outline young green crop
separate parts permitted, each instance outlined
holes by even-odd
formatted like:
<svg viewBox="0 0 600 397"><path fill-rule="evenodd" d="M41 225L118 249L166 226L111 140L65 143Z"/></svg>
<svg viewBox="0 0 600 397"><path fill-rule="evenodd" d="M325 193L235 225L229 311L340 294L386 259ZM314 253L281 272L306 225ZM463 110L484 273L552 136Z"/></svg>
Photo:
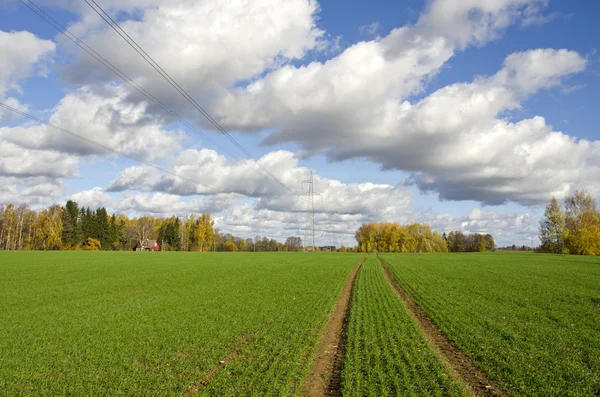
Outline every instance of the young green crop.
<svg viewBox="0 0 600 397"><path fill-rule="evenodd" d="M386 278L379 263L374 256L370 256L363 265L356 279L352 301L347 333L346 353L343 370L343 396L454 396L465 395L463 389L448 376L448 371L423 336L401 300L394 292Z"/></svg>
<svg viewBox="0 0 600 397"><path fill-rule="evenodd" d="M198 394L239 395L295 395L301 390L319 335L352 269L361 260L359 255L315 254L237 254L69 252L0 252L0 395L182 395L234 350L239 349L236 359L228 363L200 390Z"/></svg>
<svg viewBox="0 0 600 397"><path fill-rule="evenodd" d="M444 332L490 376L498 381L507 392L521 396L600 396L600 262L599 258L568 256L559 256L525 253L444 254L431 254L388 254L382 255L399 281Z"/></svg>

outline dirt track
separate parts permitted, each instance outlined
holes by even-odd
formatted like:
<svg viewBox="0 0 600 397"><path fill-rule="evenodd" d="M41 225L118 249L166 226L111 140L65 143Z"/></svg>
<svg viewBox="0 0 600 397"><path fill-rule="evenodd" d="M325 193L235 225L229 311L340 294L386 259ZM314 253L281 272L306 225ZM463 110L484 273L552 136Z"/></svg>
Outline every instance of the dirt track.
<svg viewBox="0 0 600 397"><path fill-rule="evenodd" d="M508 394L500 389L498 385L476 366L474 362L455 345L433 322L425 312L409 295L402 287L391 273L385 262L378 257L387 279L394 288L396 292L404 302L410 313L418 324L422 332L440 355L446 362L450 368L454 377L466 384L472 393L477 396L508 396Z"/></svg>
<svg viewBox="0 0 600 397"><path fill-rule="evenodd" d="M305 384L302 395L311 397L334 396L341 395L341 371L343 362L345 341L346 327L350 309L350 302L352 295L354 283L357 274L365 259L364 257L358 266L352 271L345 285L341 295L326 326L309 371L309 375Z"/></svg>

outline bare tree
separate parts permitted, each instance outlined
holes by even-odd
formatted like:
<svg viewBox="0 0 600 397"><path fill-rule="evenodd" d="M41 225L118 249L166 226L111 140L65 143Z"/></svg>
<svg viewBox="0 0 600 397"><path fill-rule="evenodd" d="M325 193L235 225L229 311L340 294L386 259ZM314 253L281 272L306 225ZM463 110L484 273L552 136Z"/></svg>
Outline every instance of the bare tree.
<svg viewBox="0 0 600 397"><path fill-rule="evenodd" d="M147 240L151 238L153 233L154 219L147 217L141 217L137 220L135 229L137 240L139 241L140 247Z"/></svg>

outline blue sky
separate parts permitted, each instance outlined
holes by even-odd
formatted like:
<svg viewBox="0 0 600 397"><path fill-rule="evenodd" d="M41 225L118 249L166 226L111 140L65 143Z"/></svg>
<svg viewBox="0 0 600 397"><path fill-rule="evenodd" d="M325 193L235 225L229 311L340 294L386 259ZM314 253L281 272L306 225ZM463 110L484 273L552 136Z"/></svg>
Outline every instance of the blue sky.
<svg viewBox="0 0 600 397"><path fill-rule="evenodd" d="M535 236L545 203L552 195L560 198L582 187L596 195L600 150L596 111L600 89L600 71L598 49L600 4L593 1L497 0L490 2L470 0L464 10L447 0L390 2L376 0L365 2L295 0L287 4L268 1L228 3L146 1L98 1L160 62L251 153L296 192L310 168L317 174L316 189L323 192L325 202L318 211L322 236L335 233L339 241L351 245L353 231L362 221L424 222L441 231L492 232L501 244L526 243ZM106 205L111 211L162 216L212 210L221 229L237 234L267 235L283 239L302 222L302 203L285 197L273 180L241 163L208 152L215 149L186 129L133 97L130 88L114 77L100 82L90 76L103 69L57 36L56 31L16 0L0 4L0 31L4 33L5 75L0 74L0 100L16 103L29 112L122 151L206 183L217 184L222 194L214 196L154 174L135 175L136 162L59 143L69 139L22 119L0 119L8 150L0 175L7 187L0 204L21 201L40 206L73 198L89 206ZM100 52L225 148L237 150L225 137L213 131L118 38L83 4L47 0L38 4ZM453 120L455 113L443 113L451 105L470 113ZM34 34L20 44L19 31ZM22 143L42 136L41 144ZM159 32L166 40L153 39L153 32ZM34 187L51 186L39 194ZM35 162L47 161L47 170Z"/></svg>

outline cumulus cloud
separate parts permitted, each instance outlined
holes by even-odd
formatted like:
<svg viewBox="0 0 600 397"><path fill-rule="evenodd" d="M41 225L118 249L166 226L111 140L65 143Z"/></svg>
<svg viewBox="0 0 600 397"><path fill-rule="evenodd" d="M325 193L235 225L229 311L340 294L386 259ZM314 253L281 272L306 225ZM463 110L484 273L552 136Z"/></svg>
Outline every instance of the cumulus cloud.
<svg viewBox="0 0 600 397"><path fill-rule="evenodd" d="M199 150L189 149L172 159L170 164L169 171L184 178L162 173L148 166L136 166L125 169L109 184L107 191L116 192L133 190L149 192L161 192L177 195L210 195L219 192L257 199L255 208L277 211L303 212L306 208L299 182L309 178L310 172L308 168L298 166L298 159L293 153L286 151L277 151L269 153L257 160L269 173L263 171L250 161L231 162L214 151L206 149ZM349 184L315 175L314 180L315 192L320 195L317 199L316 211L334 214L362 214L382 219L395 219L406 213L412 197L407 187L373 183ZM274 180L271 175L275 176L279 181ZM288 187L283 187L279 182Z"/></svg>
<svg viewBox="0 0 600 397"><path fill-rule="evenodd" d="M299 154L273 150L259 162L295 193L300 193L299 180L307 179L310 169L298 166L298 155L326 154L334 162L364 157L388 169L409 171L409 182L446 200L476 200L489 205L511 201L534 205L554 195L560 198L577 187L593 187L600 174L600 143L577 139L551 128L541 116L519 121L511 118L533 94L561 85L562 80L585 69L588 62L574 51L541 49L510 54L496 74L446 86L418 100L430 81L458 52L497 39L510 24L530 25L544 18L545 0L431 0L416 24L391 30L387 36L357 43L327 61L306 63L307 54L334 45L317 25L319 6L315 0L255 0L174 2L165 0L107 0L101 5L118 20L122 27L227 129L263 133L265 144L298 143ZM251 161L232 162L210 150L186 150L176 154L182 137L164 129L173 119L130 88L58 35L59 52L69 63L61 71L66 81L83 86L68 93L52 111L50 121L122 152L152 162L160 161L181 179L142 165L125 169L108 186L77 193L71 197L90 207L105 206L122 213L166 215L208 211L215 214L218 227L238 235L261 234L282 238L302 232L305 202L277 183ZM538 227L534 215L475 210L463 217L409 210L413 193L404 185L361 183L349 184L315 175L315 188L324 200L317 199L317 234L323 241L334 235L347 244L353 243L353 233L361 223L386 220L404 223L416 221L428 223L440 231L491 232L503 244ZM40 203L61 195L62 179L77 176L77 166L82 160L107 155L102 150L30 122L18 127L0 127L0 178L5 184L0 200ZM82 2L71 0L47 0L48 4L64 7L80 15L70 29L172 109L203 126L200 115ZM34 74L43 74L55 49L53 42L40 40L28 32L0 33L0 48L11 55L0 60L0 97L6 92L19 93L18 81ZM11 106L27 109L15 98L10 96ZM378 26L363 27L374 35ZM26 44L21 51L15 38Z"/></svg>
<svg viewBox="0 0 600 397"><path fill-rule="evenodd" d="M346 66L338 65L328 73L328 78L318 79L319 73L341 60L343 55L327 64L314 66L315 72L302 77L302 69L287 68L279 70L239 92L239 98L229 97L222 103L229 103L229 109L244 109L257 119L248 125L264 121L268 113L277 129L266 138L266 143L297 142L308 152L323 151L332 159L339 161L363 156L387 168L412 172L411 181L423 189L437 192L442 199L459 200L476 200L489 204L500 204L509 200L528 204L546 200L552 195L563 196L572 189L574 183L585 184L591 180L598 167L584 171L586 165L594 165L599 143L578 140L550 128L542 117L512 122L503 117L504 112L520 108L522 101L539 91L559 85L561 80L586 68L587 61L575 52L566 50L539 49L509 55L500 71L492 76L477 79L471 83L456 83L440 89L414 104L406 100L400 102L388 93L391 70L374 80L356 77L340 85L340 95L332 88L337 76L343 76ZM408 84L398 90L398 97L404 97ZM264 104L262 115L256 102ZM369 63L382 64L369 57Z"/></svg>
<svg viewBox="0 0 600 397"><path fill-rule="evenodd" d="M490 234L494 237L497 246L505 246L514 244L531 246L532 238L534 246L539 244L538 236L539 234L539 218L533 213L503 212L474 208L467 215L461 216L455 216L431 212L421 212L417 214L416 218L425 223L429 224L432 228L441 232L458 231L469 234L473 233Z"/></svg>
<svg viewBox="0 0 600 397"><path fill-rule="evenodd" d="M49 57L55 50L55 45L52 41L39 39L33 34L27 31L11 32L0 31L0 49L3 55L0 59L0 96L10 89L20 91L18 81L26 78L35 73L43 75L47 73L47 64Z"/></svg>
<svg viewBox="0 0 600 397"><path fill-rule="evenodd" d="M120 195L112 195L107 193L104 189L97 187L92 189L75 193L68 198L75 201L82 206L93 208L105 207L117 213L124 213L135 216L144 215L149 215L161 217L172 216L184 216L189 214L206 212L211 213L225 211L232 207L240 197L232 194L220 194L198 198L190 200L182 200L181 196L162 193L127 193Z"/></svg>
<svg viewBox="0 0 600 397"><path fill-rule="evenodd" d="M532 164L525 150L516 154L530 168L499 175L504 163L513 164L506 144L498 145L498 141L525 131L533 146L551 133L560 135L553 140L569 141L571 137L551 131L540 118L514 123L502 119L502 112L520 107L522 101L536 92L559 84L561 78L584 69L586 63L578 54L564 50L537 50L509 55L499 74L466 84L456 84L443 88L414 105L405 99L421 91L427 82L458 51L496 39L507 26L525 18L541 14L547 2L543 0L471 0L460 2L445 0L432 1L415 24L392 30L387 36L355 44L327 62L296 66L284 63L292 59L301 59L307 51L320 48L324 33L315 25L319 7L315 1L297 0L275 7L271 0L225 4L208 1L187 5L137 0L106 3L107 11L121 14L123 28L162 64L169 65L169 72L193 94L212 99L212 111L226 128L247 131L270 129L264 143L273 145L290 142L300 143L304 155L322 152L335 161L365 157L381 164L383 168L413 172L410 181L424 190L437 191L442 199L472 199L491 204L513 201L528 203L545 199L551 194L563 194L572 187L561 180L549 179L535 168L548 159ZM153 94L178 109L188 109L185 116L198 117L172 89L168 86L124 44L115 46L112 32L89 10L80 9L82 20L71 27L89 43L112 60L143 85L151 85ZM115 77L88 72L78 77L75 70L102 70L88 58L82 57L64 73L74 81L112 81ZM160 177L166 192L181 194L205 193L207 188L198 189ZM121 86L121 106L137 106L141 98ZM140 109L140 121L150 123L157 118L152 105ZM265 186L253 185L252 191L244 186L234 191L256 197L266 193ZM194 155L178 166L182 174L198 166ZM215 174L201 183L210 186L219 185ZM530 183L530 175L544 181L544 187ZM526 192L516 192L519 186L532 186ZM241 88L222 90L241 83ZM116 182L110 189L121 189ZM451 164L445 172L439 168ZM239 180L239 171L232 179Z"/></svg>
<svg viewBox="0 0 600 397"><path fill-rule="evenodd" d="M27 105L21 104L18 99L13 96L6 97L8 92L12 92L18 95L22 94L22 89L18 84L22 80L35 74L40 75L46 75L48 64L55 49L55 45L52 41L39 39L32 33L25 31L19 31L7 32L0 30L0 51L3 55L0 58L0 100L10 106L22 110L27 110ZM7 122L16 118L14 114L2 109L0 112L0 122Z"/></svg>
<svg viewBox="0 0 600 397"><path fill-rule="evenodd" d="M58 178L67 178L76 176L76 167L78 163L77 157L69 156L53 151L32 149L20 146L8 140L15 131L9 128L0 127L0 176L24 177L25 178L38 176Z"/></svg>
<svg viewBox="0 0 600 397"><path fill-rule="evenodd" d="M300 139L308 134L321 135L326 131L333 142L343 130L367 119L372 122L381 112L387 98L405 98L423 89L424 82L433 75L459 50L469 45L482 44L491 39L523 13L527 4L538 3L534 0L496 0L492 1L472 0L458 2L451 0L432 1L415 26L406 26L392 30L387 36L355 44L336 57L324 62L313 62L308 65L283 67L222 98L213 108L220 118L228 127L249 130L275 126L286 131L271 135L266 143L275 143L289 139Z"/></svg>
<svg viewBox="0 0 600 397"><path fill-rule="evenodd" d="M0 205L15 204L28 204L35 207L43 206L47 206L60 201L64 193L64 186L61 180L54 178L35 176L37 177L28 177L0 176L0 186L3 186L0 190Z"/></svg>
<svg viewBox="0 0 600 397"><path fill-rule="evenodd" d="M154 162L159 161L180 147L180 134L166 132L161 125L149 120L146 115L144 103L135 104L125 101L125 92L118 87L108 86L93 91L85 87L67 94L51 112L50 122L68 130L86 139L143 161ZM87 159L97 159L114 156L114 152L49 127L32 122L28 122L14 127L0 127L0 176L29 179L38 177L47 178L53 186L62 186L63 179L78 177L78 166ZM11 197L20 203L18 191L24 196L23 201L30 202L27 196L31 189L22 184L14 183L7 187L7 197Z"/></svg>
<svg viewBox="0 0 600 397"><path fill-rule="evenodd" d="M450 0L436 0L430 2L428 9L420 18L416 27L430 34L446 37L461 49L473 44L480 45L497 38L500 32L519 18L528 17L539 14L547 4L547 0L464 0L460 1Z"/></svg>
<svg viewBox="0 0 600 397"><path fill-rule="evenodd" d="M316 27L316 15L320 8L315 0L295 0L283 2L275 0L240 0L224 2L212 0L185 2L159 1L137 1L107 2L102 6L112 15L119 15L122 28L192 96L201 103L216 91L223 90L237 82L249 80L288 61L302 58L308 51L324 49L328 46L324 32ZM82 20L72 25L70 29L161 101L185 116L205 122L199 113L152 68L90 9L78 7ZM57 37L63 51L75 53L76 61L63 70L64 77L72 82L88 84L112 82L116 77L64 39ZM148 114L157 113L163 112L156 107L151 109ZM132 100L141 94L132 91Z"/></svg>
<svg viewBox="0 0 600 397"><path fill-rule="evenodd" d="M168 132L146 115L146 103L140 102L134 104L125 100L126 94L121 87L107 86L93 90L85 86L66 95L53 110L49 121L87 139L144 161L156 161L163 158L179 147L179 135ZM23 150L48 151L46 155L60 158L62 153L71 156L112 156L113 153L93 144L42 125L28 124L11 128L7 127L0 129L0 133L9 145L20 146ZM41 158L34 156L26 156L30 160L44 165Z"/></svg>

